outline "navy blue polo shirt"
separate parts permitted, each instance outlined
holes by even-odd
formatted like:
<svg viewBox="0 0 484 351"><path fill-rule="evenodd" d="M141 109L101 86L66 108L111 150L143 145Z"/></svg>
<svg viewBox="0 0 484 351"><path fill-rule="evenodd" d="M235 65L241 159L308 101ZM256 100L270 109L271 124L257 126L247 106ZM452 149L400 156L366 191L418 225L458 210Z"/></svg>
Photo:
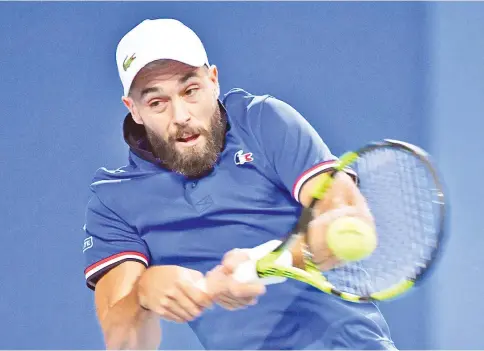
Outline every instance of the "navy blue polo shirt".
<svg viewBox="0 0 484 351"><path fill-rule="evenodd" d="M293 227L300 213L299 194L304 183L313 177L331 168L336 158L310 124L290 105L269 95L255 96L240 89L232 89L220 102L229 123L225 146L213 171L208 175L195 181L165 169L159 165L147 148L142 127L135 124L128 114L124 126L125 138L130 147L128 164L116 170L98 169L91 185L92 197L87 207L83 250L86 262L85 274L88 287L93 289L101 276L118 264L127 260L135 260L146 265L178 265L205 273L219 263L226 252L234 248L250 248L274 239L282 239ZM305 284L290 280L282 284L270 285L257 305L238 311L227 311L217 306L190 324L203 346L209 349L325 349L332 348L371 349L393 349L387 324L374 304L351 304L323 293Z"/></svg>

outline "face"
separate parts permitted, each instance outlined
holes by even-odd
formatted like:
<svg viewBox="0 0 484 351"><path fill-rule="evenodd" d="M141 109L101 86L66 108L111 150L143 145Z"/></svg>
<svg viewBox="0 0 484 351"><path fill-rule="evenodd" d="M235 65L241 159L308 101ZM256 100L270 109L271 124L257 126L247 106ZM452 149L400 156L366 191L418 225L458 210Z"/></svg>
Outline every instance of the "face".
<svg viewBox="0 0 484 351"><path fill-rule="evenodd" d="M225 131L225 121L222 117L218 104L219 88L217 71L216 66L196 68L174 61L159 61L150 64L140 71L133 82L129 96L122 99L130 111L135 122L144 125L153 152L169 169L189 177L199 177L209 172L213 167L223 146Z"/></svg>

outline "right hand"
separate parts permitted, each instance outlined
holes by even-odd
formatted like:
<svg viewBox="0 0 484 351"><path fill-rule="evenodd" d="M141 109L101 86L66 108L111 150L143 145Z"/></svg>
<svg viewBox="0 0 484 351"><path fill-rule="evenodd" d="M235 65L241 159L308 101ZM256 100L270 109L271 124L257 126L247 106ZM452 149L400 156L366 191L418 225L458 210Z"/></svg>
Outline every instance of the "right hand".
<svg viewBox="0 0 484 351"><path fill-rule="evenodd" d="M207 285L214 296L214 301L227 310L235 310L256 304L259 296L265 294L266 290L265 286L260 282L242 283L235 280L232 275L238 266L249 259L249 255L241 250L235 249L225 254L221 263L206 274Z"/></svg>
<svg viewBox="0 0 484 351"><path fill-rule="evenodd" d="M203 274L197 271L177 266L169 266L153 266L147 269L141 276L137 284L137 293L139 304L144 308L154 312L164 319L181 323L191 321L200 316L205 309L211 307L213 303L212 297L195 286L195 282L202 278Z"/></svg>

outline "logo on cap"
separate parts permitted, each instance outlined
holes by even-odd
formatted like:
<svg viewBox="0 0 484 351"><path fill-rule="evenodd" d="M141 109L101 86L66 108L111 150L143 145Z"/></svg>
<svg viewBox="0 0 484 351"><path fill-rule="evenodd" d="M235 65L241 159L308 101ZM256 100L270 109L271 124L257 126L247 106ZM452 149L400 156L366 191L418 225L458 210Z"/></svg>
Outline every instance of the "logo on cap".
<svg viewBox="0 0 484 351"><path fill-rule="evenodd" d="M126 56L126 57L123 62L123 67L124 71L128 71L127 70L135 59L136 59L135 53L134 52L131 56L131 57Z"/></svg>

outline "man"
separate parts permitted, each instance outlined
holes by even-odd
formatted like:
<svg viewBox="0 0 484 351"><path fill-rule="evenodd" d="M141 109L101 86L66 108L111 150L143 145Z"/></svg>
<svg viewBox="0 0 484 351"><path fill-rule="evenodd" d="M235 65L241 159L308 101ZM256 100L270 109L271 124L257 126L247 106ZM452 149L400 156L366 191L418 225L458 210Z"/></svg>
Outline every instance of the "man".
<svg viewBox="0 0 484 351"><path fill-rule="evenodd" d="M145 20L123 37L117 48L118 69L124 89L123 101L129 111L124 123L124 137L130 148L128 165L116 170L99 169L91 186L93 194L87 209L84 247L87 285L94 290L97 313L108 349L154 349L160 346L161 339L160 318L181 323L188 322L206 349L394 349L386 322L373 304L352 304L334 298L296 280L265 286L261 281L245 284L234 281L230 276L236 266L264 248L267 242L282 239L294 225L303 206L308 206L312 186L320 175L331 168L335 158L315 131L297 111L287 104L271 96L254 96L240 89L233 89L220 101L217 67L209 64L203 44L194 32L175 19ZM325 245L324 231L332 219L349 215L372 221L364 200L350 176L339 176L331 193L319 209L321 213L311 224L308 245L322 270L331 268L336 261ZM198 289L197 281L206 277L207 290Z"/></svg>

